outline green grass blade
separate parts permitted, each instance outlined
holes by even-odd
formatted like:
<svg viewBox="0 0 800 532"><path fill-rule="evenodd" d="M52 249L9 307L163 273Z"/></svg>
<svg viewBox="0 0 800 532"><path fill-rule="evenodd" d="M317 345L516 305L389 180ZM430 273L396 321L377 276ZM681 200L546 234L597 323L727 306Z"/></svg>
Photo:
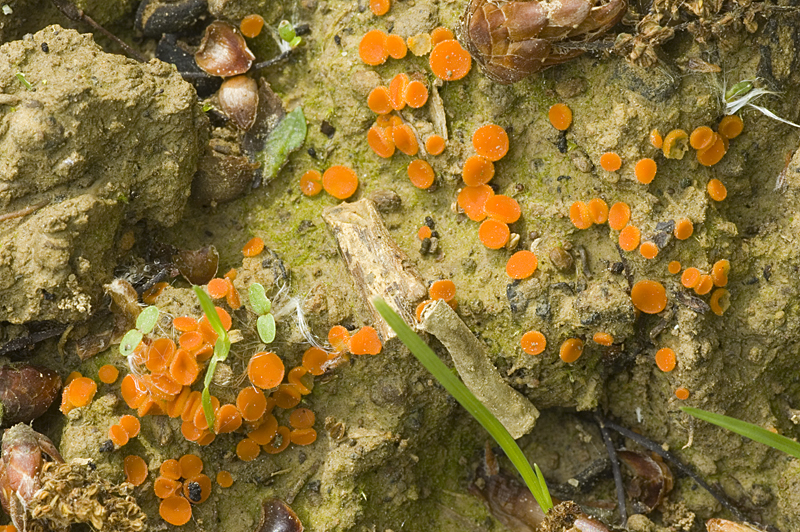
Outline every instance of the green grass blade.
<svg viewBox="0 0 800 532"><path fill-rule="evenodd" d="M534 469L538 480L540 485L540 489L546 500L548 507L552 508L553 504L552 499L547 486L546 481L538 465L539 464L534 463Z"/></svg>
<svg viewBox="0 0 800 532"><path fill-rule="evenodd" d="M699 419L716 425L746 437L757 442L767 445L797 458L800 458L800 443L794 441L788 438L765 429L756 425L731 417L691 407L681 407L681 410Z"/></svg>
<svg viewBox="0 0 800 532"><path fill-rule="evenodd" d="M204 382L204 388L201 402L205 417L209 426L209 430L213 431L214 421L214 415L213 408L210 397L209 387L213 377L217 363L226 359L230 350L231 342L224 328L214 305L210 297L197 284L193 288L203 311L208 320L218 337L215 344L214 353L207 367Z"/></svg>
<svg viewBox="0 0 800 532"><path fill-rule="evenodd" d="M380 298L375 298L373 302L377 310L395 332L399 338L422 364L463 407L483 426L501 447L517 469L539 505L546 513L553 506L549 494L545 495L542 491L543 482L540 482L527 459L508 431L497 419L447 367L414 331Z"/></svg>

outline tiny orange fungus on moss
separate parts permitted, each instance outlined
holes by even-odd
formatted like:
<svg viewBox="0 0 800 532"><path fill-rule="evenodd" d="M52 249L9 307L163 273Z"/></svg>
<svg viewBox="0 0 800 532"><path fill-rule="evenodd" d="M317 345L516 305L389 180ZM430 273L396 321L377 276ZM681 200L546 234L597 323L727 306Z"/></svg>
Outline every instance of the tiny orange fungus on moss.
<svg viewBox="0 0 800 532"><path fill-rule="evenodd" d="M607 203L600 198L592 198L587 204L591 220L595 224L602 224L608 222L609 210Z"/></svg>
<svg viewBox="0 0 800 532"><path fill-rule="evenodd" d="M661 149L663 145L663 139L658 130L659 129L653 129L649 135L649 139L652 145L657 149Z"/></svg>
<svg viewBox="0 0 800 532"><path fill-rule="evenodd" d="M472 137L473 146L477 154L493 162L498 161L507 154L509 147L509 139L505 129L498 125L494 124L487 124L477 128Z"/></svg>
<svg viewBox="0 0 800 532"><path fill-rule="evenodd" d="M687 217L682 219L678 220L675 226L674 233L675 238L679 240L685 240L692 236L693 232L693 224Z"/></svg>
<svg viewBox="0 0 800 532"><path fill-rule="evenodd" d="M682 159L687 151L689 142L688 135L683 129L676 129L671 131L670 131L664 139L662 150L665 157L669 159Z"/></svg>
<svg viewBox="0 0 800 532"><path fill-rule="evenodd" d="M453 281L448 279L444 279L442 280L438 280L432 283L428 291L429 293L429 297L434 300L441 299L448 301L452 300L455 296L456 292L456 287Z"/></svg>
<svg viewBox="0 0 800 532"><path fill-rule="evenodd" d="M648 184L652 182L657 172L657 164L652 158L644 158L639 160L635 166L634 171L635 176L638 181L643 184Z"/></svg>
<svg viewBox="0 0 800 532"><path fill-rule="evenodd" d="M384 63L388 57L387 34L379 30L369 30L362 38L359 45L359 56L363 62L371 66L376 66Z"/></svg>
<svg viewBox="0 0 800 532"><path fill-rule="evenodd" d="M506 245L510 236L510 231L507 224L493 219L488 219L483 221L479 229L479 238L486 247L492 249L499 249Z"/></svg>
<svg viewBox="0 0 800 532"><path fill-rule="evenodd" d="M381 85L371 90L367 99L367 104L371 111L379 115L383 115L391 112L393 107L390 98L389 89L385 86Z"/></svg>
<svg viewBox="0 0 800 532"><path fill-rule="evenodd" d="M570 108L566 104L560 103L556 103L549 108L548 117L550 122L553 127L560 131L566 131L570 126L573 119L573 114Z"/></svg>
<svg viewBox="0 0 800 532"><path fill-rule="evenodd" d="M728 274L730 270L730 262L726 259L721 259L712 266L711 276L715 286L722 287L726 286L728 282Z"/></svg>
<svg viewBox="0 0 800 532"><path fill-rule="evenodd" d="M719 134L728 139L732 139L738 136L743 130L743 121L739 116L733 115L728 115L722 119L718 127Z"/></svg>
<svg viewBox="0 0 800 532"><path fill-rule="evenodd" d="M415 134L411 127L405 124L394 125L392 129L392 137L397 148L406 155L415 156L419 151L419 144Z"/></svg>
<svg viewBox="0 0 800 532"><path fill-rule="evenodd" d="M569 338L562 343L559 350L559 355L562 360L567 363L571 363L576 361L582 355L584 347L584 342L578 338Z"/></svg>
<svg viewBox="0 0 800 532"><path fill-rule="evenodd" d="M313 169L309 169L300 178L299 184L301 192L306 196L314 196L318 194L322 191L322 181L320 171Z"/></svg>
<svg viewBox="0 0 800 532"><path fill-rule="evenodd" d="M610 333L604 332L596 332L592 338L595 343L605 346L609 346L613 345L614 337Z"/></svg>
<svg viewBox="0 0 800 532"><path fill-rule="evenodd" d="M133 455L125 456L124 463L124 470L126 477L126 481L135 486L143 484L147 477L148 473L148 468L146 462L141 457Z"/></svg>
<svg viewBox="0 0 800 532"><path fill-rule="evenodd" d="M623 202L617 202L610 207L608 218L609 227L614 230L623 230L628 224L631 217L631 211L629 206Z"/></svg>
<svg viewBox="0 0 800 532"><path fill-rule="evenodd" d="M255 237L248 241L245 245L242 250L243 255L246 257L253 257L259 255L263 250L265 246L263 241L260 237Z"/></svg>
<svg viewBox="0 0 800 532"><path fill-rule="evenodd" d="M389 56L394 59L403 59L407 54L408 48L404 39L398 35L392 34L387 37L386 47L387 45L387 52Z"/></svg>
<svg viewBox="0 0 800 532"><path fill-rule="evenodd" d="M486 184L494 177L494 166L492 162L481 156L470 156L465 162L462 168L462 176L464 183L468 186L477 186Z"/></svg>
<svg viewBox="0 0 800 532"><path fill-rule="evenodd" d="M673 275L679 273L681 269L681 263L678 261L670 261L668 265L668 272Z"/></svg>
<svg viewBox="0 0 800 532"><path fill-rule="evenodd" d="M576 228L581 229L587 229L592 226L593 223L590 209L587 204L581 201L575 201L570 207L569 213L571 221Z"/></svg>
<svg viewBox="0 0 800 532"><path fill-rule="evenodd" d="M721 317L730 305L730 292L723 288L717 288L712 294L709 303L710 309L717 315Z"/></svg>
<svg viewBox="0 0 800 532"><path fill-rule="evenodd" d="M618 241L620 248L626 251L632 251L639 247L641 235L640 231L636 226L628 225L623 228L619 235Z"/></svg>
<svg viewBox="0 0 800 532"><path fill-rule="evenodd" d="M631 299L634 307L647 314L655 314L663 311L666 307L667 302L666 291L663 285L657 281L647 280L643 280L636 283L631 290Z"/></svg>
<svg viewBox="0 0 800 532"><path fill-rule="evenodd" d="M107 364L100 367L98 371L98 377L100 381L106 384L113 384L117 379L119 375L119 371L114 365Z"/></svg>
<svg viewBox="0 0 800 532"><path fill-rule="evenodd" d="M724 200L727 196L727 189L721 181L717 179L712 179L708 182L707 189L708 193L711 199L718 202Z"/></svg>
<svg viewBox="0 0 800 532"><path fill-rule="evenodd" d="M407 171L408 177L414 186L420 189L429 189L435 180L435 174L430 164L421 159L415 159L408 164Z"/></svg>
<svg viewBox="0 0 800 532"><path fill-rule="evenodd" d="M250 14L243 18L240 23L240 30L243 35L248 38L254 38L259 35L265 23L264 18L257 14Z"/></svg>
<svg viewBox="0 0 800 532"><path fill-rule="evenodd" d="M600 158L600 164L603 169L609 172L614 172L620 169L622 162L620 157L617 153L613 152L605 152Z"/></svg>
<svg viewBox="0 0 800 532"><path fill-rule="evenodd" d="M376 330L370 326L364 326L353 335L350 340L350 352L356 355L363 355L367 354L372 355L376 355L381 352L382 346L381 342Z"/></svg>
<svg viewBox="0 0 800 532"><path fill-rule="evenodd" d="M520 250L513 254L509 259L506 266L506 274L513 279L524 279L530 277L536 270L538 266L538 261L537 256L533 252L526 250Z"/></svg>
<svg viewBox="0 0 800 532"><path fill-rule="evenodd" d="M470 70L471 66L471 55L461 45L458 41L451 39L437 43L431 52L429 58L429 64L433 73L439 78L448 81L459 80L466 76Z"/></svg>
<svg viewBox="0 0 800 532"><path fill-rule="evenodd" d="M444 151L446 144L445 140L441 135L435 134L427 138L425 142L425 148L428 153L435 156L440 154Z"/></svg>
<svg viewBox="0 0 800 532"><path fill-rule="evenodd" d="M216 481L219 486L223 488L228 488L232 486L233 482L233 478L230 472L226 471L219 471L216 476Z"/></svg>
<svg viewBox="0 0 800 532"><path fill-rule="evenodd" d="M659 369L664 372L671 372L676 366L676 361L677 361L675 352L671 348L665 347L658 350L655 355L655 360Z"/></svg>
<svg viewBox="0 0 800 532"><path fill-rule="evenodd" d="M546 338L540 331L532 330L523 334L520 341L520 345L525 352L530 355L538 355L542 353L546 347Z"/></svg>
<svg viewBox="0 0 800 532"><path fill-rule="evenodd" d="M480 222L484 220L487 216L485 209L486 202L495 194L490 186L484 184L476 186L465 186L459 193L457 199L457 204L471 220Z"/></svg>
<svg viewBox="0 0 800 532"><path fill-rule="evenodd" d="M428 89L422 82L415 80L409 82L405 89L404 96L406 103L413 108L420 108L425 105L428 99Z"/></svg>
<svg viewBox="0 0 800 532"><path fill-rule="evenodd" d="M521 212L520 206L516 200L510 197L503 195L494 195L487 199L484 207L485 211L488 216L497 220L508 224L516 222L520 218Z"/></svg>
<svg viewBox="0 0 800 532"><path fill-rule="evenodd" d="M675 396L680 400L685 400L689 398L690 394L689 390L687 388L681 387L675 390Z"/></svg>
<svg viewBox="0 0 800 532"><path fill-rule="evenodd" d="M447 28L440 26L431 31L430 37L432 46L434 46L446 40L452 40L455 38L453 32Z"/></svg>
<svg viewBox="0 0 800 532"><path fill-rule="evenodd" d="M653 259L657 256L659 251L657 245L652 242L649 241L641 243L641 244L639 249L640 253L644 258L649 259Z"/></svg>
<svg viewBox="0 0 800 532"><path fill-rule="evenodd" d="M335 165L328 168L324 173L322 179L324 189L331 195L338 199L343 200L352 196L358 187L359 181L355 171L346 166L340 165Z"/></svg>

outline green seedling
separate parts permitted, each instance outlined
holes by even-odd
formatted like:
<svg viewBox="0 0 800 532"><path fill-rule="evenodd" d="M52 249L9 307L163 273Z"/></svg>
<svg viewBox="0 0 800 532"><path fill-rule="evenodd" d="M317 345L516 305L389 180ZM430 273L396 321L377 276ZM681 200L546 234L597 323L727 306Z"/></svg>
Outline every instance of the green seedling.
<svg viewBox="0 0 800 532"><path fill-rule="evenodd" d="M751 107L768 117L791 126L800 128L800 125L778 116L770 110L762 106L751 103L762 95L775 95L778 93L759 87L755 86L756 79L740 81L727 90L723 90L723 97L726 115L731 115L736 113L744 107Z"/></svg>
<svg viewBox="0 0 800 532"><path fill-rule="evenodd" d="M701 409L689 407L681 407L681 410L701 420L714 424L757 442L767 445L773 448L786 453L796 458L800 458L800 443L778 434L774 433L756 425L731 417L706 411Z"/></svg>
<svg viewBox="0 0 800 532"><path fill-rule="evenodd" d="M17 72L15 75L16 79L24 86L26 90L33 90L33 85L29 82L27 80L22 72Z"/></svg>
<svg viewBox="0 0 800 532"><path fill-rule="evenodd" d="M202 406L209 430L213 430L214 422L214 415L209 388L218 362L226 360L230 350L231 343L227 333L224 328L211 299L201 287L194 285L193 289L200 303L203 312L217 336L213 355L209 362L204 380L204 389L202 393Z"/></svg>
<svg viewBox="0 0 800 532"><path fill-rule="evenodd" d="M500 422L445 365L422 339L379 297L373 300L374 306L410 351L439 382L487 431L501 447L518 471L537 502L544 512L548 512L553 506L552 500L544 478L537 464L532 467L527 459L508 431Z"/></svg>
<svg viewBox="0 0 800 532"><path fill-rule="evenodd" d="M290 153L302 146L307 134L306 120L301 108L297 107L285 116L270 134L266 142L264 149L256 154L256 160L261 163L263 180L268 181L275 177L280 169L287 161Z"/></svg>
<svg viewBox="0 0 800 532"><path fill-rule="evenodd" d="M258 283L253 283L249 288L249 298L251 306L254 312L259 315L257 322L257 330L260 338L266 345L275 340L276 326L274 316L270 313L272 306L270 301L267 297L264 287Z"/></svg>
<svg viewBox="0 0 800 532"><path fill-rule="evenodd" d="M154 306L149 306L142 310L137 318L135 328L127 332L124 336L119 346L120 353L125 357L131 356L141 342L145 335L150 333L154 328L158 320L159 314L158 308Z"/></svg>

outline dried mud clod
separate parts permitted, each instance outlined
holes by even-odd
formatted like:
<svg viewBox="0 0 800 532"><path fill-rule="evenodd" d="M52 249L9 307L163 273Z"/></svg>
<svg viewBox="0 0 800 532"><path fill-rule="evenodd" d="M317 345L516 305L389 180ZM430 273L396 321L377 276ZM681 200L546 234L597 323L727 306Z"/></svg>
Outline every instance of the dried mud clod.
<svg viewBox="0 0 800 532"><path fill-rule="evenodd" d="M71 524L88 523L96 530L102 532L139 532L145 530L146 517L132 495L133 486L127 483L113 484L106 480L89 465L47 463L43 466L41 474L42 488L30 503L28 508L33 521L29 529L34 532L43 532L49 530L68 530Z"/></svg>

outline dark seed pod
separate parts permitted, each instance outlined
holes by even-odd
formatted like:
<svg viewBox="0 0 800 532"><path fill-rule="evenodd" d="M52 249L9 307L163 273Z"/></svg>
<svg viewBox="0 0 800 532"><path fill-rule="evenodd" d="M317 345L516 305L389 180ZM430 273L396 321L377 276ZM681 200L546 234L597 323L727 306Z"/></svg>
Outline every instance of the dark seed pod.
<svg viewBox="0 0 800 532"><path fill-rule="evenodd" d="M197 22L200 17L207 13L207 0L179 0L175 1L153 0L144 0L140 4L135 17L135 28L148 37L158 37L165 33L176 33L187 29Z"/></svg>
<svg viewBox="0 0 800 532"><path fill-rule="evenodd" d="M235 27L225 22L215 21L207 27L198 50L195 54L195 61L200 68L211 75L226 77L242 74L248 71L255 58L254 54L248 49L244 38Z"/></svg>
<svg viewBox="0 0 800 532"><path fill-rule="evenodd" d="M202 285L206 284L216 275L219 261L219 255L214 245L201 248L197 250L180 250L174 255L173 259L180 272L191 284Z"/></svg>
<svg viewBox="0 0 800 532"><path fill-rule="evenodd" d="M218 93L218 99L222 111L229 116L240 129L247 130L254 124L256 118L258 106L258 86L255 80L244 75L240 75L228 79L224 81Z"/></svg>
<svg viewBox="0 0 800 532"><path fill-rule="evenodd" d="M534 0L528 1L521 0L501 3L490 0L471 0L468 4L459 29L459 38L470 53L482 66L487 75L497 82L507 84L514 83L547 67L567 61L584 52L579 44L595 40L600 37L621 19L627 9L627 0L564 0L551 2Z"/></svg>
<svg viewBox="0 0 800 532"><path fill-rule="evenodd" d="M62 385L61 378L52 370L25 364L0 366L0 426L8 426L18 423L28 423L40 416L45 412L57 397Z"/></svg>
<svg viewBox="0 0 800 532"><path fill-rule="evenodd" d="M271 498L263 501L262 506L262 512L261 521L253 532L302 532L304 529L303 525L298 517L291 507L281 500L276 498Z"/></svg>

